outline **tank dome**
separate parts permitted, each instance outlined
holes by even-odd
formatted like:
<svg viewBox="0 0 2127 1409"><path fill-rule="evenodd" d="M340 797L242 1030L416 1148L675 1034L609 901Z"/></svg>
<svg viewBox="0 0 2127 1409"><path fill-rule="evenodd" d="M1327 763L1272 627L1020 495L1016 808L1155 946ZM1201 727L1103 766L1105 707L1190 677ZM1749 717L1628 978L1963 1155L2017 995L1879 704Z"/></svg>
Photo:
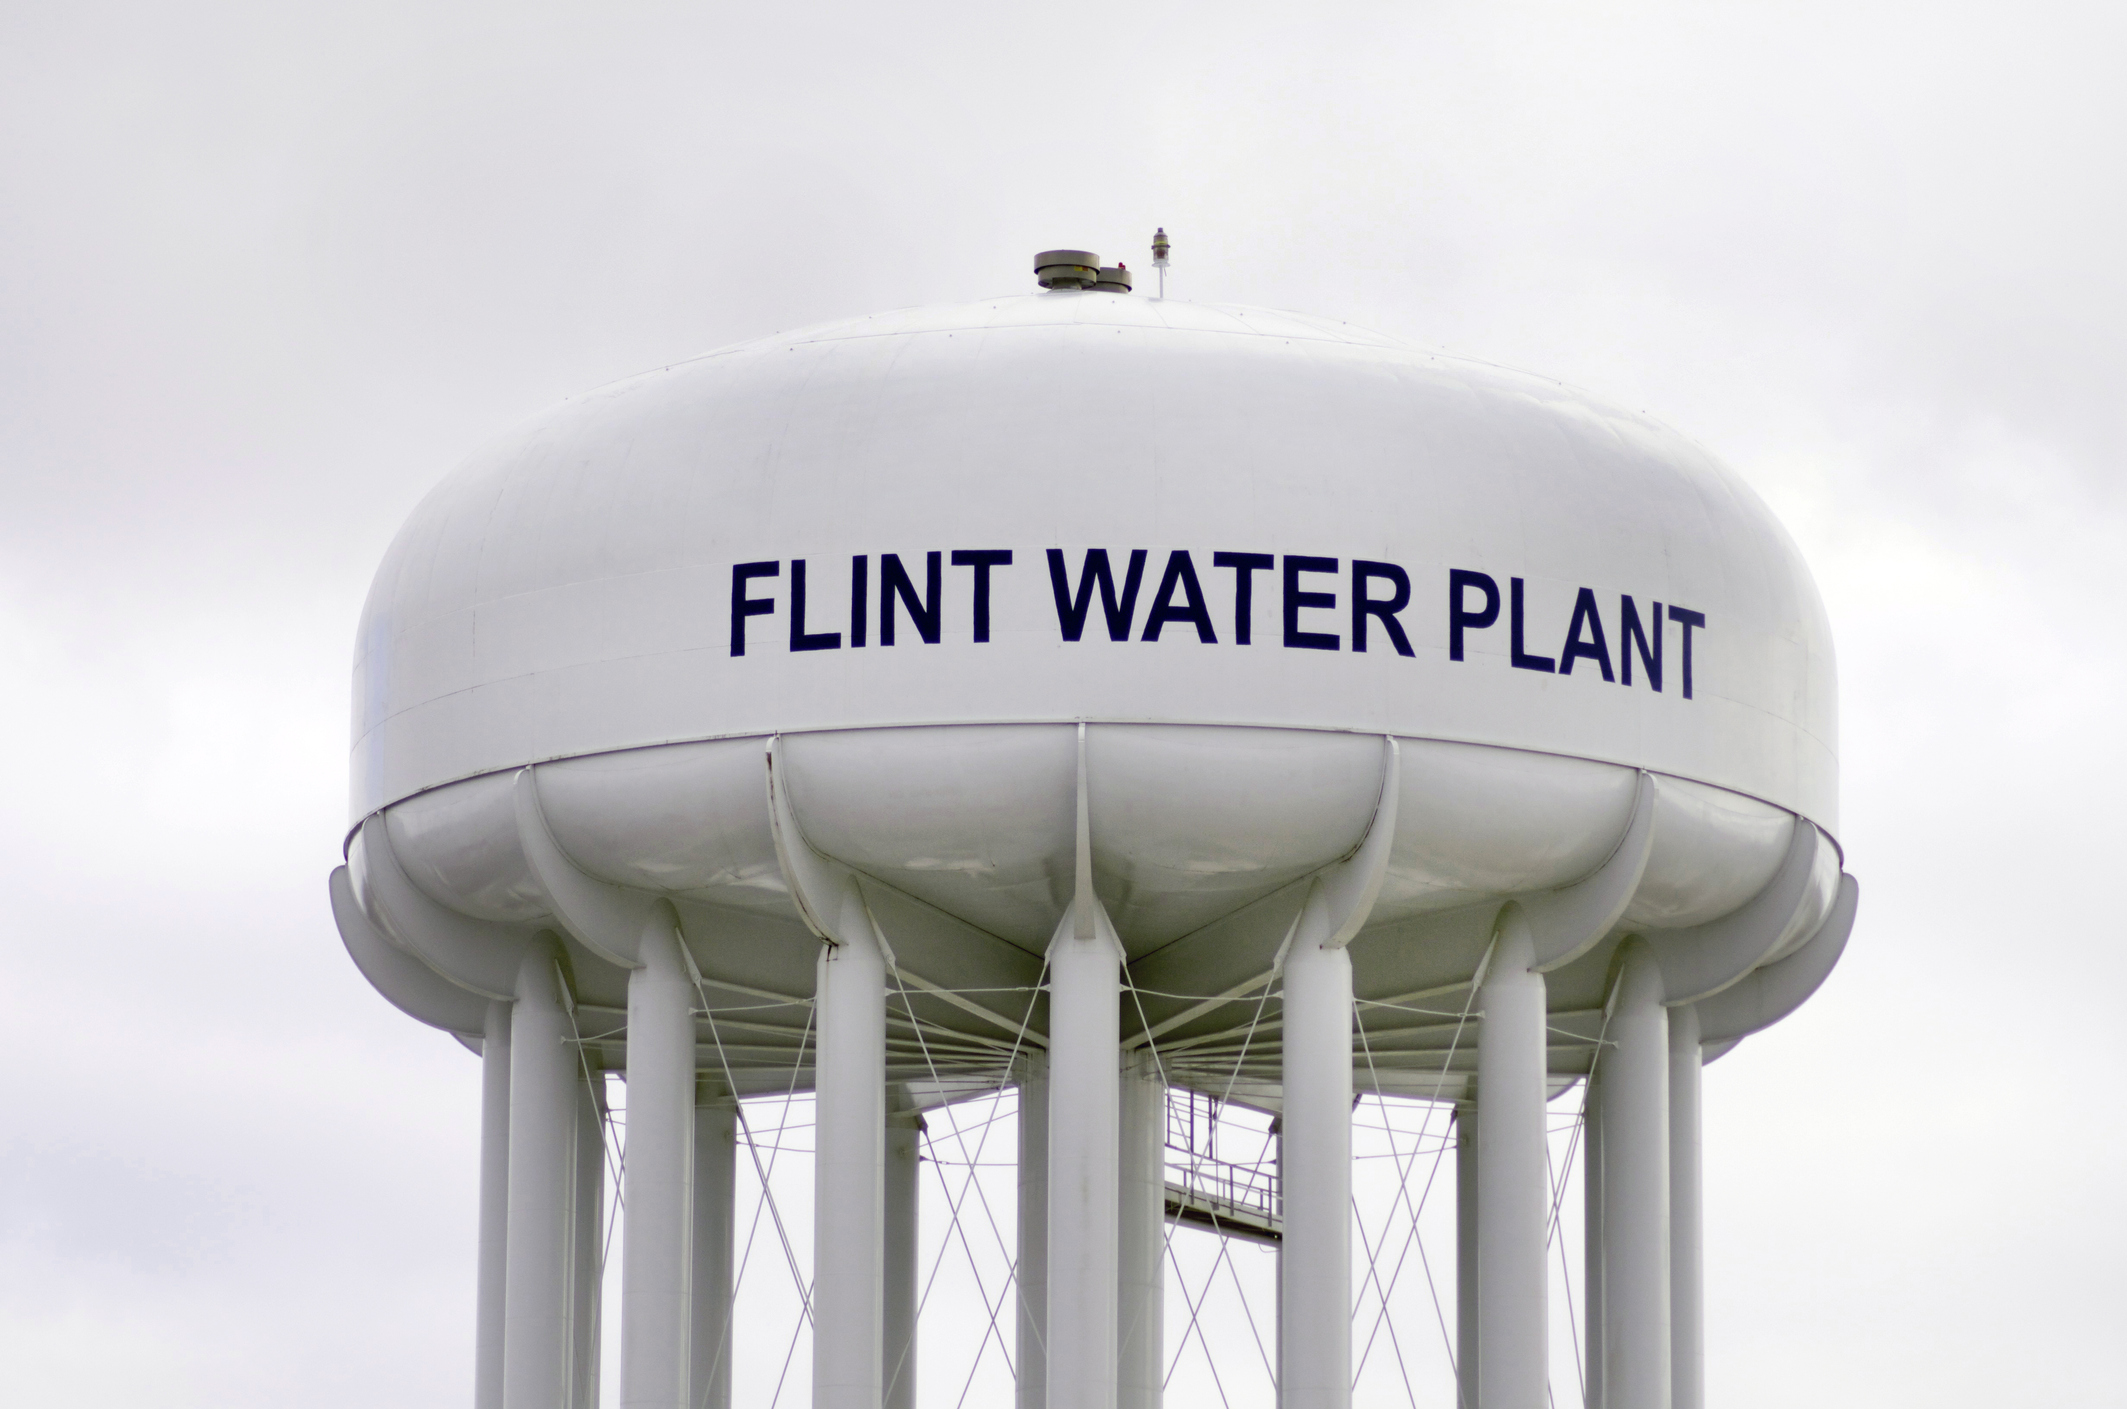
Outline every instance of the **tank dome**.
<svg viewBox="0 0 2127 1409"><path fill-rule="evenodd" d="M1835 679L1826 619L1805 565L1767 508L1737 476L1674 431L1551 381L1431 351L1397 338L1291 313L1064 290L871 316L757 340L633 378L562 404L476 456L422 503L388 552L365 612L356 667L353 819L439 785L536 762L680 741L886 725L1085 720L1280 726L1488 744L1625 765L1730 790L1836 828Z"/></svg>

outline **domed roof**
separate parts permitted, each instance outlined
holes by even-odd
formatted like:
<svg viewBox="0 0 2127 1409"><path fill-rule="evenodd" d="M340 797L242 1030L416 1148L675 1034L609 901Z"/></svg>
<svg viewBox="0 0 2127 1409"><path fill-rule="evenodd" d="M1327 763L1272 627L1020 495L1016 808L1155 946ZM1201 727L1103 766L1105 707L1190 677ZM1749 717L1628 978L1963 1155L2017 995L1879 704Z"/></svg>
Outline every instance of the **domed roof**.
<svg viewBox="0 0 2127 1409"><path fill-rule="evenodd" d="M1752 795L1836 829L1835 686L1829 630L1807 569L1768 509L1738 477L1674 431L1552 381L1434 352L1390 336L1294 313L1065 290L874 315L747 342L567 401L477 455L423 501L388 552L366 609L356 663L354 818L431 787L539 761L686 740L888 725L1086 720L1274 725L1486 743L1632 765Z"/></svg>

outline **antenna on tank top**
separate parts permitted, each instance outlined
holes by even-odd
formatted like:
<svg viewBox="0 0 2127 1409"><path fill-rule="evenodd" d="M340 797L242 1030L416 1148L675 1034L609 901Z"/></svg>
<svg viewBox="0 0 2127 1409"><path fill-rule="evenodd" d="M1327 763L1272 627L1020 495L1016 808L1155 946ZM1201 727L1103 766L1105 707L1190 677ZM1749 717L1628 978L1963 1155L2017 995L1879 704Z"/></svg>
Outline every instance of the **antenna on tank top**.
<svg viewBox="0 0 2127 1409"><path fill-rule="evenodd" d="M1164 228L1156 228L1152 243L1153 265L1158 274L1159 297L1164 298L1164 291L1166 272L1169 266L1169 258L1170 244Z"/></svg>

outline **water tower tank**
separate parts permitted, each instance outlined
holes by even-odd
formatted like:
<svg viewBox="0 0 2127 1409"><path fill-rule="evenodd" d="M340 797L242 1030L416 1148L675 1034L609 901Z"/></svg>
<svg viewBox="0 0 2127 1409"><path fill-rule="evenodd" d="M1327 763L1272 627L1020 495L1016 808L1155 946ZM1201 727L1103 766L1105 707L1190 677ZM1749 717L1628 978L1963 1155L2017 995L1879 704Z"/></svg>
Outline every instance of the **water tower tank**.
<svg viewBox="0 0 2127 1409"><path fill-rule="evenodd" d="M897 1246L897 1119L1006 1081L1022 1088L1019 1402L1062 1409L1158 1402L1159 1089L1196 1088L1280 1114L1283 1403L1349 1403L1351 1104L1358 1091L1456 1103L1468 1139L1461 1375L1491 1409L1544 1404L1545 1100L1591 1078L1592 1357L1611 1406L1697 1404L1696 1120L1699 1064L1799 1004L1838 958L1856 902L1838 847L1835 668L1823 607L1792 541L1738 476L1661 424L1554 383L1321 318L1141 297L1084 251L1049 252L1041 292L878 315L748 342L572 399L479 453L417 508L378 570L357 646L350 844L334 903L355 960L398 1006L483 1050L487 1065L479 1389L483 1409L586 1403L586 1077L627 1072L622 1374L629 1404L715 1404L730 1279L715 1231L732 1101L793 1086L818 1091L814 1403L856 1409L903 1402L912 1323Z"/></svg>

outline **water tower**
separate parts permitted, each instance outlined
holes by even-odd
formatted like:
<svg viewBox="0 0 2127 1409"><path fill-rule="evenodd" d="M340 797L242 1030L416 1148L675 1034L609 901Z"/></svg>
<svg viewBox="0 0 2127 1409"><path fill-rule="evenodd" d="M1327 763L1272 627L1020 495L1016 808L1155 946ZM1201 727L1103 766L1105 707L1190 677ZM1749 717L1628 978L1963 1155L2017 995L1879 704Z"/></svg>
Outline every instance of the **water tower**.
<svg viewBox="0 0 2127 1409"><path fill-rule="evenodd" d="M735 346L575 398L475 456L417 508L379 569L357 646L350 836L332 900L353 959L392 1003L480 1051L484 1064L477 1409L577 1409L595 1402L599 1077L626 1072L620 1383L628 1409L724 1409L729 1401L734 1107L769 1090L816 1092L812 1398L823 1409L913 1402L912 1120L977 1090L1019 1088L1018 1402L1027 1409L1147 1409L1160 1398L1160 1239L1175 1206L1161 1167L1167 1093L1196 1090L1277 1114L1278 1396L1287 1409L1350 1404L1352 1108L1359 1093L1454 1104L1458 1128L1460 1398L1485 1409L1546 1406L1546 1100L1586 1081L1589 1397L1609 1409L1699 1409L1699 1068L1804 1000L1837 961L1856 909L1838 846L1834 655L1819 598L1791 540L1737 476L1663 426L1558 385L1321 318L1145 297L1088 251L1039 255L1039 292L871 316Z"/></svg>

